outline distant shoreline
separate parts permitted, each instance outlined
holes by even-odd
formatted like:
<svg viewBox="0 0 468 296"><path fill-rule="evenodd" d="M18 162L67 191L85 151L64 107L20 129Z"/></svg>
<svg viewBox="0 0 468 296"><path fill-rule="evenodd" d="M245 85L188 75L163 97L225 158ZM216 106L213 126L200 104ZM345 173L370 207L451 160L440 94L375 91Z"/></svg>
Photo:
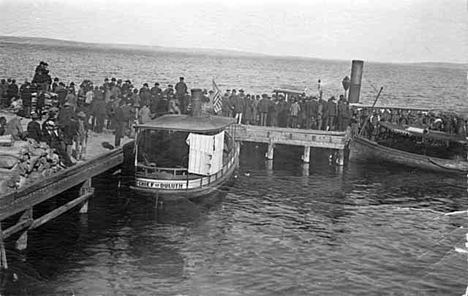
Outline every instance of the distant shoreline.
<svg viewBox="0 0 468 296"><path fill-rule="evenodd" d="M217 56L234 56L241 57L264 58L316 60L335 62L345 62L349 60L337 59L329 59L295 56L287 56L271 55L233 50L196 48L186 48L168 47L147 45L127 44L94 43L90 42L84 42L49 38L35 37L4 36L0 36L0 43L10 43L36 45L59 46L65 46L81 48L87 48L92 47L100 49L104 49L108 48L126 50L138 50L156 52L163 52L180 53ZM371 61L366 61L366 62L382 64L393 64L437 68L444 68L468 70L468 63L427 62L393 62Z"/></svg>

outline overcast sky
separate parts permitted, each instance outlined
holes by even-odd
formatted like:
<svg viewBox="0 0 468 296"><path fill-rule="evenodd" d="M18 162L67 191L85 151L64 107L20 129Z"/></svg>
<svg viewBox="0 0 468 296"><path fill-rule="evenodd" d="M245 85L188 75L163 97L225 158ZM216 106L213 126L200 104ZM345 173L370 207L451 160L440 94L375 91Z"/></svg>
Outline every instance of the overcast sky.
<svg viewBox="0 0 468 296"><path fill-rule="evenodd" d="M314 57L332 59L362 59L370 61L395 62L422 62L426 61L449 62L468 62L468 23L467 0L288 0L263 1L259 0L228 0L208 1L198 0L138 1L69 0L0 0L0 35L42 37L100 43L123 43L175 47L228 49L276 55Z"/></svg>

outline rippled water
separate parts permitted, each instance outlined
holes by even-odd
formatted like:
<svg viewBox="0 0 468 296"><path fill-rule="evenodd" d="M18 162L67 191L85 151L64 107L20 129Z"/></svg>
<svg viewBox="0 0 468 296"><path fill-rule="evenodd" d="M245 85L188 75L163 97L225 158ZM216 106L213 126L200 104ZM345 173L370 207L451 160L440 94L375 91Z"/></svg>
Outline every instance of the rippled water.
<svg viewBox="0 0 468 296"><path fill-rule="evenodd" d="M324 151L314 150L311 164L303 165L300 160L301 149L281 146L276 150L274 162L264 161L265 147L245 144L241 150L240 168L234 183L218 194L196 201L165 202L162 207L156 208L156 201L117 187L117 178L107 175L95 180L96 193L91 201L88 215L69 213L31 233L28 251L20 254L9 247L10 272L6 277L5 294L28 295L361 295L365 294L428 295L462 295L466 289L467 259L454 251L454 246L461 244L466 232L461 226L467 226L465 217L445 217L442 213L467 209L466 177L431 173L398 166L350 163L343 168L330 164ZM192 84L208 87L213 74L220 84L258 91L266 91L283 84L298 85L321 78L338 80L338 86L326 85L327 89L339 91L341 77L348 74L350 63L325 61L235 58L162 54L118 51L114 52L66 49L34 48L0 45L0 57L5 66L0 72L0 76L21 76L32 72L38 60L47 60L58 76L77 81L81 76L99 80L104 76L128 77L138 83L155 76L160 81L175 81L178 76L185 75ZM466 81L463 71L367 63L365 74L375 86L386 85L386 100L401 104L466 107L465 98ZM374 92L366 81L364 94L370 99Z"/></svg>

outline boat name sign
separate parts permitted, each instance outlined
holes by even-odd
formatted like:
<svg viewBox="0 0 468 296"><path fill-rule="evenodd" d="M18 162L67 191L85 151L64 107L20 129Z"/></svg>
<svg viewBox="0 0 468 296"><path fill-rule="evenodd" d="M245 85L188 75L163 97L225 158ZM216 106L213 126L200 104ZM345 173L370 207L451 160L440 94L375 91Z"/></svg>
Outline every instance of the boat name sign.
<svg viewBox="0 0 468 296"><path fill-rule="evenodd" d="M186 181L156 181L141 179L137 179L136 182L137 187L147 188L162 189L176 190L181 189L185 189L186 187Z"/></svg>

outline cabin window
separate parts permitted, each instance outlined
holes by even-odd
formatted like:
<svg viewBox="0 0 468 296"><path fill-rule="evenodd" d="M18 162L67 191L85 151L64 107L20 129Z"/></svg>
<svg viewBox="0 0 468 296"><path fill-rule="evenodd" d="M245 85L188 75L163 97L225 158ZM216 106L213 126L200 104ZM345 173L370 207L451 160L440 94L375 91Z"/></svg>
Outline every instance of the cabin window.
<svg viewBox="0 0 468 296"><path fill-rule="evenodd" d="M188 164L188 157L189 147L186 142L186 139L189 133L180 131L152 130L142 130L139 134L137 142L138 147L137 152L137 164L139 165L163 168L187 168Z"/></svg>

